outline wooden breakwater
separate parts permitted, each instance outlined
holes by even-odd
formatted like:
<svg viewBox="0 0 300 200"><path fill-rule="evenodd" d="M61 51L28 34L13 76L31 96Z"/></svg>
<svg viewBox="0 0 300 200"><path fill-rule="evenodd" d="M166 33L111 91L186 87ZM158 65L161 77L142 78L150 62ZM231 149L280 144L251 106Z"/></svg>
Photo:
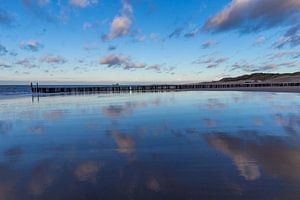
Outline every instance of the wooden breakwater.
<svg viewBox="0 0 300 200"><path fill-rule="evenodd" d="M34 86L31 84L32 93L81 93L102 92L127 92L134 91L132 92L147 91L161 91L192 90L196 90L223 89L256 88L274 88L291 87L300 88L300 82L298 83L209 83L187 84L173 84L151 85L121 85L99 86L95 85L91 86L48 86L38 85Z"/></svg>

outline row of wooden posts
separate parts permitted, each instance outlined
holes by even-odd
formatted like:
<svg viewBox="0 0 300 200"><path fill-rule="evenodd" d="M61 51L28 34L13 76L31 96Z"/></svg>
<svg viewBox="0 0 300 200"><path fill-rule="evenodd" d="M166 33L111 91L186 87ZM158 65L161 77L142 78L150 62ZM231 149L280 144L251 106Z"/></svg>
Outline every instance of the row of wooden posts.
<svg viewBox="0 0 300 200"><path fill-rule="evenodd" d="M203 89L207 89L230 88L239 88L260 87L300 87L300 83L210 83L188 84L179 84L157 85L121 85L99 86L40 86L37 82L35 86L31 83L31 89L32 93L69 93L92 92L119 92L142 91L155 91L178 90L184 90Z"/></svg>

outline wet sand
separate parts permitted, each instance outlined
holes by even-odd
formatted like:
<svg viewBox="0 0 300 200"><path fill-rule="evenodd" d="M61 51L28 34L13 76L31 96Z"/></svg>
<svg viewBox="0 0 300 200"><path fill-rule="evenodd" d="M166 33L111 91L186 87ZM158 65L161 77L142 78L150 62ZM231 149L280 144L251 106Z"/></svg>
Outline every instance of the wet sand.
<svg viewBox="0 0 300 200"><path fill-rule="evenodd" d="M87 200L91 199L132 200L149 200L234 199L238 200L257 199L283 199L296 200L300 199L300 120L299 110L300 106L300 93L255 92L187 91L178 92L116 93L35 97L27 97L0 101L0 199L6 200L49 200L58 199Z"/></svg>

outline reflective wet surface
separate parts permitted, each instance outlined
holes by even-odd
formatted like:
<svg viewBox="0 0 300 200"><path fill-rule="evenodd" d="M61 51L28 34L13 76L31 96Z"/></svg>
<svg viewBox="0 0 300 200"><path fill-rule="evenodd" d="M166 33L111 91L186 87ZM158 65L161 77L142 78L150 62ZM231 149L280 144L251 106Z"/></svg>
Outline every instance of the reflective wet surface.
<svg viewBox="0 0 300 200"><path fill-rule="evenodd" d="M169 93L101 94L88 95L43 97L31 99L31 97L0 100L0 200L45 199L204 199L300 199L300 94L251 92L171 92Z"/></svg>

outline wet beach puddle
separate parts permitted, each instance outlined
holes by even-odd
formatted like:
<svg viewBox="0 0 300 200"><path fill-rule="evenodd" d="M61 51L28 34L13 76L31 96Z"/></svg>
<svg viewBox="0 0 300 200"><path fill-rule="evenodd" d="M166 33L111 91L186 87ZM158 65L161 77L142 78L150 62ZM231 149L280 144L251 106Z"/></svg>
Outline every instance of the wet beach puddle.
<svg viewBox="0 0 300 200"><path fill-rule="evenodd" d="M68 96L41 97L37 99L25 98L0 100L0 200L23 199L174 199L300 199L300 95L285 93L241 92L170 92L168 93L104 94Z"/></svg>

